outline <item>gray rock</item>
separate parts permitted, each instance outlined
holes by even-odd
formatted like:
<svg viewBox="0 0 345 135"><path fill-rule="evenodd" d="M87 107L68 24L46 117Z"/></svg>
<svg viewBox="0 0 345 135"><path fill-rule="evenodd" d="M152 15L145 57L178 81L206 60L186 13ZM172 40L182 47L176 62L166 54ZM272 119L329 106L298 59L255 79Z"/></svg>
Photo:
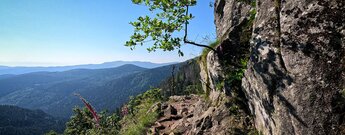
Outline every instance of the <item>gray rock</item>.
<svg viewBox="0 0 345 135"><path fill-rule="evenodd" d="M345 101L341 94L345 87L345 0L320 0L316 1L308 0L256 0L256 12L251 39L251 46L247 48L251 50L247 69L242 80L242 87L245 93L250 112L254 117L254 126L264 134L272 135L291 134L302 135L315 134L319 135L330 134L345 134L344 114L345 110ZM212 102L217 101L221 94L231 92L231 86L225 86L221 91L217 91L216 85L224 79L229 72L235 68L238 60L245 57L240 54L247 54L245 46L241 45L241 32L243 24L249 19L251 8L245 1L232 0L215 0L215 21L217 32L217 38L221 41L217 49L221 54L210 52L207 57L206 65L201 64L201 76L203 81L208 81L211 91L210 98ZM219 116L225 116L221 112L222 107L218 107L212 115L212 121L218 121ZM205 130L196 130L205 133L223 131L222 128L213 129L217 123L212 123L212 127ZM230 61L229 65L223 65L224 60ZM231 118L227 113L227 118Z"/></svg>
<svg viewBox="0 0 345 135"><path fill-rule="evenodd" d="M218 39L222 39L222 37L226 36L230 33L229 32L233 30L235 25L236 26L238 25L248 16L248 12L252 9L251 8L249 5L242 2L238 2L237 0L216 0L215 3L215 10L214 8L215 16L215 20L217 37Z"/></svg>
<svg viewBox="0 0 345 135"><path fill-rule="evenodd" d="M222 89L218 90L216 86L219 82L220 84L222 80L223 82L224 74L221 65L221 64L217 55L218 54L214 54L216 53L212 51L208 53L207 58L207 73L209 80L210 86L208 87L211 87L213 91L223 91Z"/></svg>
<svg viewBox="0 0 345 135"><path fill-rule="evenodd" d="M242 82L248 99L251 111L255 116L255 126L265 134L271 134L275 135L284 134L296 134L300 135L315 134L340 134L341 114L339 107L334 104L338 99L339 95L339 91L345 87L344 65L345 49L343 29L344 31L345 3L343 0L318 1L302 0L281 1L281 10L277 9L277 4L270 0L257 0L257 14L254 26L252 52L251 59Z"/></svg>

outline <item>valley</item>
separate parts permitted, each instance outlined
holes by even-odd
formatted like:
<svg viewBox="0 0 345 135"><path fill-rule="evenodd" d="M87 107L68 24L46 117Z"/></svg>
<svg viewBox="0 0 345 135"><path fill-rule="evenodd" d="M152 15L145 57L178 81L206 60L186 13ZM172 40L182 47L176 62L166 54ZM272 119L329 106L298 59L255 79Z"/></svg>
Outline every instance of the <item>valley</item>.
<svg viewBox="0 0 345 135"><path fill-rule="evenodd" d="M60 72L38 72L12 76L4 77L0 80L0 104L13 105L30 109L39 109L55 117L68 118L71 116L73 107L78 106L83 106L82 102L75 96L72 94L78 93L88 99L97 110L108 110L113 111L125 103L129 98L143 92L151 87L159 86L160 82L169 76L171 71L172 66L165 66L152 69L148 69L129 64L114 68L100 69L77 69Z"/></svg>
<svg viewBox="0 0 345 135"><path fill-rule="evenodd" d="M3 135L33 135L44 134L52 130L56 131L57 132L62 132L64 129L64 124L66 121L66 119L59 119L51 116L47 114L40 110L31 110L18 107L14 106L4 105L0 105L0 134Z"/></svg>

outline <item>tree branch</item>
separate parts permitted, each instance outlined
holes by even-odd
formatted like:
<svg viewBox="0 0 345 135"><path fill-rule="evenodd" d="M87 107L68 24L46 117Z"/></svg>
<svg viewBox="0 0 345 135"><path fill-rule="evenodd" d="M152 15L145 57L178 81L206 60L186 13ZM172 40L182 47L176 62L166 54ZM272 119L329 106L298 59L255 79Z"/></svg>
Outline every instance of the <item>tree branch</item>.
<svg viewBox="0 0 345 135"><path fill-rule="evenodd" d="M207 45L199 44L192 41L190 41L187 39L188 27L188 23L190 22L186 21L185 24L185 34L183 39L184 43L186 43L200 47L208 48L209 49L217 53L217 51L213 48ZM188 16L188 11L189 7L187 4L186 9L186 16Z"/></svg>

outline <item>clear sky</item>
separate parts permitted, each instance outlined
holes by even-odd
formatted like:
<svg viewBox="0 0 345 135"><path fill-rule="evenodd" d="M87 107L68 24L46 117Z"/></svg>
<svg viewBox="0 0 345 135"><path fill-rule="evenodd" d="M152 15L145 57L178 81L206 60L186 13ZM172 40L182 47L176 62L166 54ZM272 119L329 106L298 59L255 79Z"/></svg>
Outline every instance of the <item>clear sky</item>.
<svg viewBox="0 0 345 135"><path fill-rule="evenodd" d="M130 0L0 0L0 65L17 66L54 66L99 63L119 60L130 61L148 61L157 63L183 61L194 57L200 54L201 49L187 44L182 49L186 56L180 58L176 52L158 52L148 53L145 46L139 47L132 51L123 45L129 38L133 31L130 21L135 21L138 16L150 14L144 6L137 5L133 5ZM212 40L215 36L215 28L213 20L213 8L209 7L210 0L199 0L197 6L190 9L196 17L191 23L189 27L189 39L201 42L203 37L210 36Z"/></svg>

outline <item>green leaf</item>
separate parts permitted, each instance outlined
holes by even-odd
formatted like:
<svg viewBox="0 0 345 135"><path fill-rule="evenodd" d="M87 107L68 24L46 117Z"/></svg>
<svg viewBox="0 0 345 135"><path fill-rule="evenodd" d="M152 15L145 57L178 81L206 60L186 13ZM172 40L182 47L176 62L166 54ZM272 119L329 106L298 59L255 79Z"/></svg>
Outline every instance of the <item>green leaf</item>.
<svg viewBox="0 0 345 135"><path fill-rule="evenodd" d="M185 24L193 18L192 13L187 16L185 15L186 9L186 5L190 6L194 6L196 4L196 0L131 0L135 4L143 4L147 6L149 10L155 13L155 17L152 18L147 15L138 17L137 21L129 23L134 27L134 33L126 43L125 45L133 49L137 45L143 45L145 40L154 40L153 46L146 48L150 52L157 50L155 49L160 49L164 51L171 51L177 49L180 56L184 56L180 49L182 40L182 37L175 36L177 32L183 30Z"/></svg>

